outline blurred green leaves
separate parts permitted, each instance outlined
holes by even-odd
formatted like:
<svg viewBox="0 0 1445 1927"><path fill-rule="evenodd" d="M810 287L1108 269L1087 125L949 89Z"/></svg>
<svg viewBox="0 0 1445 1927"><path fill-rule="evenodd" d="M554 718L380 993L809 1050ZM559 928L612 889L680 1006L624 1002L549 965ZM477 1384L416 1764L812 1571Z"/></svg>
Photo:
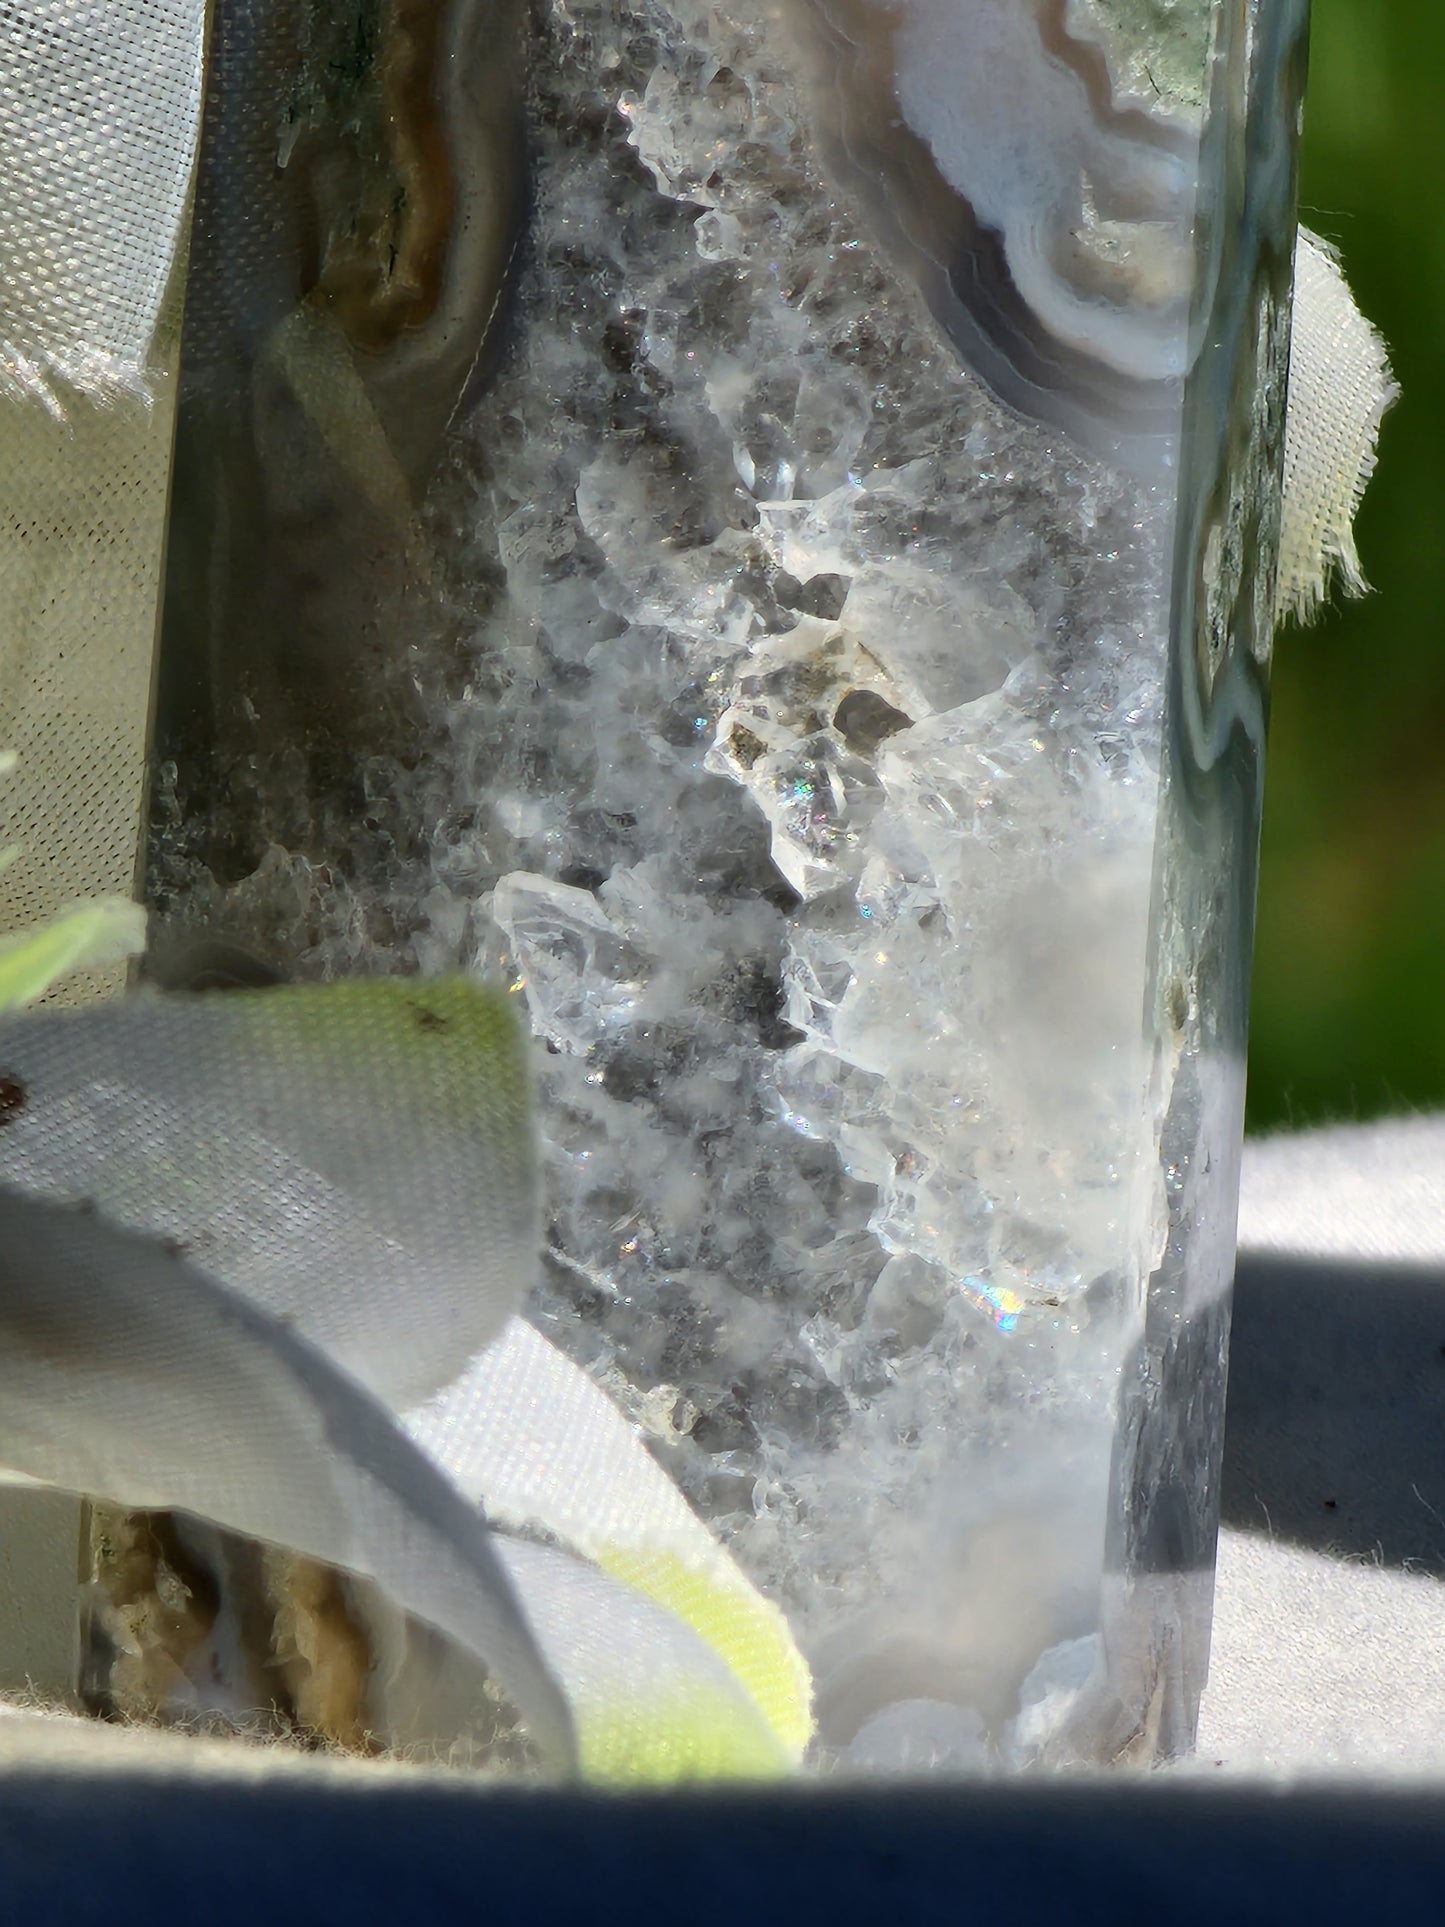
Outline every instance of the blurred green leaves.
<svg viewBox="0 0 1445 1927"><path fill-rule="evenodd" d="M1445 125L1445 7L1435 0L1315 0L1300 208L1307 224L1339 245L1357 300L1386 336L1404 396L1383 425L1379 466L1357 526L1359 549L1374 595L1330 612L1309 630L1287 627L1277 645L1251 1032L1249 1119L1252 1129L1445 1103L1445 576L1445 354L1445 199L1437 151Z"/></svg>

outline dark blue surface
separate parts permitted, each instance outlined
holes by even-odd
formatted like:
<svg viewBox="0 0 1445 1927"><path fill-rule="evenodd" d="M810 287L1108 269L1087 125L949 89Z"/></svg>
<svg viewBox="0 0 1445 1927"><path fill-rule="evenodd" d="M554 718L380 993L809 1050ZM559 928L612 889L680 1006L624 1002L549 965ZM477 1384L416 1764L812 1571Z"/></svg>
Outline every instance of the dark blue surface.
<svg viewBox="0 0 1445 1927"><path fill-rule="evenodd" d="M283 1785L217 1788L154 1773L127 1779L11 1773L0 1777L0 1920L113 1926L181 1920L198 1923L475 1921L493 1927L575 1920L643 1927L892 1927L892 1923L1205 1923L1358 1922L1384 1916L1430 1922L1445 1908L1445 1797L1288 1793L1157 1779L1101 1785L707 1795L627 1800L393 1785L350 1792Z"/></svg>

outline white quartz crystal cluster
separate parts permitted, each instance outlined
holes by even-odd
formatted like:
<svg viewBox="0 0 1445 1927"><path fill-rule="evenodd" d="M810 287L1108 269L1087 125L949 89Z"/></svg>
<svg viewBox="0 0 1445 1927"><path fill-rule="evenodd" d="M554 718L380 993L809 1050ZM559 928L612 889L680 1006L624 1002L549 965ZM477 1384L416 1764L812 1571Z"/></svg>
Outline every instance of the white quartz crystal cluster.
<svg viewBox="0 0 1445 1927"><path fill-rule="evenodd" d="M1112 1373L1131 1336L1155 1237L1143 1019L1161 679L1167 513L1137 486L993 404L823 176L785 20L767 10L725 11L678 6L560 6L536 64L540 139L534 245L508 368L468 428L460 576L497 585L475 635L474 685L452 721L459 805L437 848L429 964L462 943L519 987L540 1042L552 1216L549 1324L649 1425L666 1460L815 1650L824 1732L843 1740L879 1703L960 1693L957 1651L991 1656L990 1720L1050 1639L1087 1629L1103 1524L1068 1482L1101 1496L1112 1432ZM1067 1502L1079 1510L1019 1631L1026 1542ZM1015 1619L990 1639L949 1617Z"/></svg>

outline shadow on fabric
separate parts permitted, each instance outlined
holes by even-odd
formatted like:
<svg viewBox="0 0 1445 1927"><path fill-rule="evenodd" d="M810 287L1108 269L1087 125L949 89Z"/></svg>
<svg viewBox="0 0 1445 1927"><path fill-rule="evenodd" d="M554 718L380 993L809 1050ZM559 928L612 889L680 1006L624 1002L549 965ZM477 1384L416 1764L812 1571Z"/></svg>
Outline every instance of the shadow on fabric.
<svg viewBox="0 0 1445 1927"><path fill-rule="evenodd" d="M1327 1261L1242 1252L1237 1266L1224 1453L1222 1512L1224 1525L1272 1535L1306 1547L1445 1577L1445 1268Z"/></svg>

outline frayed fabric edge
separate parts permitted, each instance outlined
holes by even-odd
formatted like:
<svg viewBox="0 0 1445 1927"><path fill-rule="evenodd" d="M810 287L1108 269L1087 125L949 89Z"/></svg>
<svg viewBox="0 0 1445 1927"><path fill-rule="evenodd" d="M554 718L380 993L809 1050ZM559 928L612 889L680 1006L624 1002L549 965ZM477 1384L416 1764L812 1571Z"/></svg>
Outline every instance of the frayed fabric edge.
<svg viewBox="0 0 1445 1927"><path fill-rule="evenodd" d="M1377 461L1379 432L1385 414L1400 394L1383 338L1358 308L1346 282L1337 248L1302 226L1296 249L1296 308L1291 357L1276 620L1314 621L1336 590L1352 598L1369 592L1353 535L1353 524Z"/></svg>
<svg viewBox="0 0 1445 1927"><path fill-rule="evenodd" d="M38 404L57 422L66 422L70 403L76 398L106 408L131 399L149 408L155 399L151 373L145 362L91 348L72 353L59 351L38 356L21 352L12 343L0 337L0 398L14 402Z"/></svg>

